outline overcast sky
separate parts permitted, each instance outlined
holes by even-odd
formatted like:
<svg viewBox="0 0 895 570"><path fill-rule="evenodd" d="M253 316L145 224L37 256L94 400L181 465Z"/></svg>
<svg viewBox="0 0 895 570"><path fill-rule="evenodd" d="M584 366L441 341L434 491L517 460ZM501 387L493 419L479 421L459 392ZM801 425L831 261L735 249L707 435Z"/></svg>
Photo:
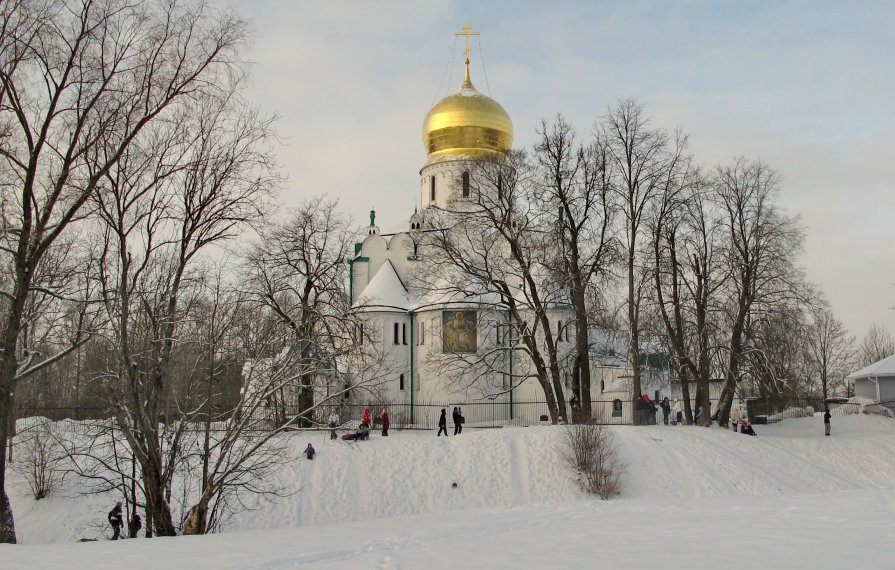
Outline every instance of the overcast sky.
<svg viewBox="0 0 895 570"><path fill-rule="evenodd" d="M563 113L583 136L618 99L636 97L657 126L686 130L696 161L708 168L737 156L762 159L781 173L781 201L790 213L800 215L808 233L801 261L810 279L822 286L839 317L859 339L874 321L895 332L895 258L892 253L895 158L895 33L895 2L749 1L707 2L439 1L374 2L237 0L236 6L257 28L257 40L247 57L255 64L252 96L265 109L279 114L278 132L287 140L279 159L289 180L282 197L287 206L324 194L337 197L356 222L366 224L369 209L376 208L379 227L394 225L411 214L418 199L419 170L427 159L421 141L422 120L432 103L457 89L462 79L462 41L452 35L468 22L483 35L472 41L472 78L478 90L500 101L514 122L516 148L531 146L539 120Z"/></svg>

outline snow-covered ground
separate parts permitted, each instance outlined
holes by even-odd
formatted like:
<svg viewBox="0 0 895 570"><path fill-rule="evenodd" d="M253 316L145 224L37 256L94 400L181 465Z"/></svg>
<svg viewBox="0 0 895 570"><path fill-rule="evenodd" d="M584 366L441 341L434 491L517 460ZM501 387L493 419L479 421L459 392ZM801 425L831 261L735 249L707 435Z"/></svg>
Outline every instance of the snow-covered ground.
<svg viewBox="0 0 895 570"><path fill-rule="evenodd" d="M282 466L281 482L294 493L274 504L262 503L230 522L220 535L74 543L77 538L97 536L114 498L94 496L74 498L71 488L35 503L19 480L11 488L20 545L0 545L0 568L407 568L639 568L688 569L711 566L786 568L895 568L895 419L872 416L833 417L833 437L824 437L821 418L800 418L757 428L758 438L714 428L647 426L613 428L625 468L622 495L605 502L584 495L560 458L561 426L465 431L460 437L436 438L433 432L392 432L387 439L374 435L369 442L330 442L325 433L292 435L297 451L312 441L319 452L314 461L296 460Z"/></svg>

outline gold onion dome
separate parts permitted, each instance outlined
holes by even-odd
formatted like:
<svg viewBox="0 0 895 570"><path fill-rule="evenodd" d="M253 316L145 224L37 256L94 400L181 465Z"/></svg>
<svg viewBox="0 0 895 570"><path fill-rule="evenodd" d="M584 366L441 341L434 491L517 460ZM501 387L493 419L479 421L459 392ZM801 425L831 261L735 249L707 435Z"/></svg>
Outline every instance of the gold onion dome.
<svg viewBox="0 0 895 570"><path fill-rule="evenodd" d="M423 142L431 163L458 158L485 158L491 156L506 155L512 147L513 137L513 127L509 116L500 104L476 90L469 77L469 63L467 59L465 78L459 91L440 100L428 112L423 125Z"/></svg>

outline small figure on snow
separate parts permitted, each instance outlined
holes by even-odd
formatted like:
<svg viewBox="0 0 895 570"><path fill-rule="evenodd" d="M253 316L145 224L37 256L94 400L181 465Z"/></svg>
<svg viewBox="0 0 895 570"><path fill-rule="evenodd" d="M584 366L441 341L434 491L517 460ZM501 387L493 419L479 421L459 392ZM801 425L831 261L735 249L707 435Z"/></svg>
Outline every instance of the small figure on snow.
<svg viewBox="0 0 895 570"><path fill-rule="evenodd" d="M340 413L339 415L338 409L334 409L330 415L328 421L330 429L330 440L339 438L335 430L341 423Z"/></svg>
<svg viewBox="0 0 895 570"><path fill-rule="evenodd" d="M703 410L701 406L698 406L694 416L694 424L698 424L699 422L702 418L704 414L703 415Z"/></svg>
<svg viewBox="0 0 895 570"><path fill-rule="evenodd" d="M112 527L113 531L113 535L112 540L118 540L119 537L123 519L122 514L122 504L119 500L113 509L108 514L108 521Z"/></svg>
<svg viewBox="0 0 895 570"><path fill-rule="evenodd" d="M674 414L677 424L680 425L683 423L683 413L681 405L681 401L675 398L672 410Z"/></svg>
<svg viewBox="0 0 895 570"><path fill-rule="evenodd" d="M742 434L754 436L757 435L748 419L744 418L741 423L741 432Z"/></svg>
<svg viewBox="0 0 895 570"><path fill-rule="evenodd" d="M565 421L563 417L564 416L559 415L558 417L557 415L557 425L565 425L566 422Z"/></svg>
<svg viewBox="0 0 895 570"><path fill-rule="evenodd" d="M442 407L440 417L438 423L439 428L437 436L441 437L440 436L443 431L446 438L448 435L447 430L446 409Z"/></svg>
<svg viewBox="0 0 895 570"><path fill-rule="evenodd" d="M316 452L314 448L311 443L308 443L307 447L305 448L304 453L306 456L308 460L313 460L314 456Z"/></svg>
<svg viewBox="0 0 895 570"><path fill-rule="evenodd" d="M452 418L454 425L454 435L457 435L461 433L462 429L461 419L461 415L459 407L453 407Z"/></svg>
<svg viewBox="0 0 895 570"><path fill-rule="evenodd" d="M362 412L362 416L361 423L365 424L369 427L371 424L371 416L369 408L365 407Z"/></svg>
<svg viewBox="0 0 895 570"><path fill-rule="evenodd" d="M737 432L738 427L737 427L740 421L741 416L740 411L738 407L732 407L730 414L730 423L732 424L733 428L732 428L734 432Z"/></svg>
<svg viewBox="0 0 895 570"><path fill-rule="evenodd" d="M382 429L382 437L388 436L388 430L390 426L390 420L389 415L387 409L383 409L381 417Z"/></svg>
<svg viewBox="0 0 895 570"><path fill-rule="evenodd" d="M829 408L826 408L823 415L823 419L826 437L831 435L831 414Z"/></svg>
<svg viewBox="0 0 895 570"><path fill-rule="evenodd" d="M671 405L667 396L662 401L660 405L663 415L663 421L665 426L669 425L669 418L671 411Z"/></svg>
<svg viewBox="0 0 895 570"><path fill-rule="evenodd" d="M137 534L142 528L142 520L139 514L134 513L133 517L129 523L129 534L130 538L136 538Z"/></svg>
<svg viewBox="0 0 895 570"><path fill-rule="evenodd" d="M361 440L365 440L369 439L370 429L369 424L361 423L355 433L344 434L342 437L343 440L352 441Z"/></svg>

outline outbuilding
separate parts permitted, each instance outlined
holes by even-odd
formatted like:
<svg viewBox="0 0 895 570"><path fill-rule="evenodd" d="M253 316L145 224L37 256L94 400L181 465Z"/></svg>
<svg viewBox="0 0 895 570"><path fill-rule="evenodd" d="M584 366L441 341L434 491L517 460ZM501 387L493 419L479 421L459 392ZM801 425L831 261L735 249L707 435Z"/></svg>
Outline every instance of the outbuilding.
<svg viewBox="0 0 895 570"><path fill-rule="evenodd" d="M848 375L847 380L854 383L854 396L870 399L880 403L891 409L895 410L895 354Z"/></svg>

